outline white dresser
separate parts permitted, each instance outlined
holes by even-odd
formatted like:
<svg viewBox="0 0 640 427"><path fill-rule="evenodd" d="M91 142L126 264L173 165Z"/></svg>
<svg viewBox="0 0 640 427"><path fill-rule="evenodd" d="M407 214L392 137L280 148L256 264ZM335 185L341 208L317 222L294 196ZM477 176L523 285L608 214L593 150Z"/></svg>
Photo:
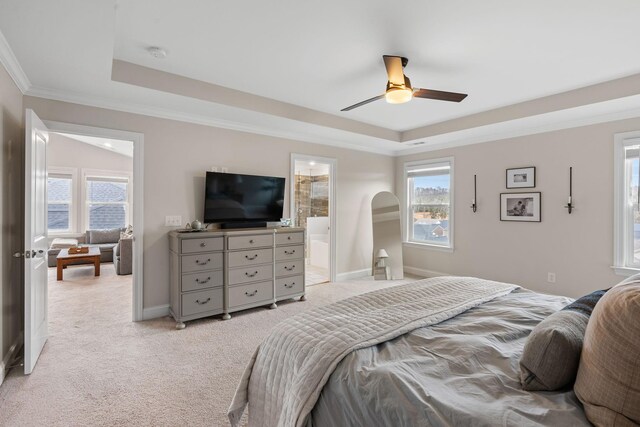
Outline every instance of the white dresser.
<svg viewBox="0 0 640 427"><path fill-rule="evenodd" d="M262 228L260 229L222 230L186 233L175 231L169 232L170 248L170 271L171 283L170 310L177 323L176 328L185 328L185 321L221 314L224 320L231 319L230 313L259 306L277 307L277 301L299 297L301 301L305 301L304 262L305 233L303 228Z"/></svg>

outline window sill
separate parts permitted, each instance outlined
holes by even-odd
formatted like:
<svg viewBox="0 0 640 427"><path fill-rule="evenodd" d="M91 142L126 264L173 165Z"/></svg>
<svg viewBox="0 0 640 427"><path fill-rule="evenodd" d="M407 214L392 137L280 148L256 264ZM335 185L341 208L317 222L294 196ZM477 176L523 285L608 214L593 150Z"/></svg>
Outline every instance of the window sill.
<svg viewBox="0 0 640 427"><path fill-rule="evenodd" d="M633 268L622 266L612 266L611 268L614 270L615 274L627 277L640 273L640 268Z"/></svg>
<svg viewBox="0 0 640 427"><path fill-rule="evenodd" d="M404 247L414 248L426 250L433 250L442 252L453 253L454 249L453 247L437 245L425 243L409 242L403 242Z"/></svg>

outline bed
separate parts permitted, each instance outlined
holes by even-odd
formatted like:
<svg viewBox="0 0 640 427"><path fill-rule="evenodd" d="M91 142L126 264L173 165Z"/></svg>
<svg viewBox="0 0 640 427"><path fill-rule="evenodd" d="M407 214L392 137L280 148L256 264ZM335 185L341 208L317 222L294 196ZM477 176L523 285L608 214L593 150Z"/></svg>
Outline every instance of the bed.
<svg viewBox="0 0 640 427"><path fill-rule="evenodd" d="M528 335L538 322L573 301L567 298L534 293L514 285L463 277L444 277L423 280L368 293L303 313L279 324L256 351L241 381L229 411L230 424L238 425L247 404L249 408L249 425L282 426L550 426L589 426L582 407L571 388L555 392L526 392L520 386L518 362Z"/></svg>

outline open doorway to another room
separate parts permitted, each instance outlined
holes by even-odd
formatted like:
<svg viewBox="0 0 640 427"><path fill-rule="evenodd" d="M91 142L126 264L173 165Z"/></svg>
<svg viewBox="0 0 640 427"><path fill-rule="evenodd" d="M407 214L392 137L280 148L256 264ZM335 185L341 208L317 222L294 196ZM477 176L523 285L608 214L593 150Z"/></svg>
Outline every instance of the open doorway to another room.
<svg viewBox="0 0 640 427"><path fill-rule="evenodd" d="M133 243L133 163L134 143L129 141L55 132L51 132L47 152L47 222L49 245L47 256L48 265L49 315L53 331L60 324L59 334L64 334L66 329L63 325L76 324L91 311L92 319L101 318L106 321L130 321L132 309L133 264L134 260Z"/></svg>
<svg viewBox="0 0 640 427"><path fill-rule="evenodd" d="M305 282L308 286L331 281L331 214L333 209L332 202L332 175L333 162L304 156L295 155L292 159L294 172L292 205L293 220L296 226L305 228L306 232L305 264Z"/></svg>

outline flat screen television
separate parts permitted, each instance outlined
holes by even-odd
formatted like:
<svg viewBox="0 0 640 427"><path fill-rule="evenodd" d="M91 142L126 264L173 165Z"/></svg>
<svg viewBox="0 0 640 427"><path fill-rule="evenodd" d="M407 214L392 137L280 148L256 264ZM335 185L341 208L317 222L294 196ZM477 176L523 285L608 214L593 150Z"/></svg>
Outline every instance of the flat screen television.
<svg viewBox="0 0 640 427"><path fill-rule="evenodd" d="M229 173L206 172L204 218L204 223L250 223L274 221L280 221L283 214L285 187L285 178L279 177L234 174Z"/></svg>

